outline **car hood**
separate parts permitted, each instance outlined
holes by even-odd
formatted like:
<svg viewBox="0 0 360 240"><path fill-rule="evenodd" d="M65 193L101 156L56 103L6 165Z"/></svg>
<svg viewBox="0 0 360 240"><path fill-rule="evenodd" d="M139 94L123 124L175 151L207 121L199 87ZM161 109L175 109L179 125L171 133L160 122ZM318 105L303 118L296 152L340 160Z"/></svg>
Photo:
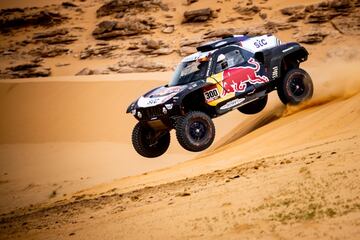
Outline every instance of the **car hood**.
<svg viewBox="0 0 360 240"><path fill-rule="evenodd" d="M167 87L169 86L164 86L154 89L143 96L140 97L137 102L138 107L150 107L165 103L179 93L186 89L188 87L185 85L181 86L175 86Z"/></svg>

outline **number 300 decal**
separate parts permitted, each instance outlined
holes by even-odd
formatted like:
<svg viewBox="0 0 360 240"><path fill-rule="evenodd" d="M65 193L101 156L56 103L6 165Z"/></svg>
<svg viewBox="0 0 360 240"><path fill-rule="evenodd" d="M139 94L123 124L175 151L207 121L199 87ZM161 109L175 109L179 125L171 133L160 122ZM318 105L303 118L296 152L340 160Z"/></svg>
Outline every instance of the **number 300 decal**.
<svg viewBox="0 0 360 240"><path fill-rule="evenodd" d="M212 101L220 97L220 96L219 92L217 88L213 88L215 89L212 89L208 91L204 92L205 100L208 102Z"/></svg>

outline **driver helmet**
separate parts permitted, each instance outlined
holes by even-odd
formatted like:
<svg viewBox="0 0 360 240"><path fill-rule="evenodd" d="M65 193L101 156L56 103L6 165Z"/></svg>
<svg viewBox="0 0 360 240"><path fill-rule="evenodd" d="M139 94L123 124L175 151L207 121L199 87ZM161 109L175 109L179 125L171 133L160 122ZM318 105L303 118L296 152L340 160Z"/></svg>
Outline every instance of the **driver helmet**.
<svg viewBox="0 0 360 240"><path fill-rule="evenodd" d="M227 68L228 64L226 60L226 58L224 54L220 54L218 57L217 61L221 66L222 70L223 69Z"/></svg>

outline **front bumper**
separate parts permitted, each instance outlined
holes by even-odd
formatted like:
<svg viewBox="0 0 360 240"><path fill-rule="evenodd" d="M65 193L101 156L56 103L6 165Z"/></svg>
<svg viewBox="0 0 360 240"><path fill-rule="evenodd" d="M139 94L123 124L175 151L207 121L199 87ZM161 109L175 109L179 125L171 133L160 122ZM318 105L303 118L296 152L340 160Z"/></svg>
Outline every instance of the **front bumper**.
<svg viewBox="0 0 360 240"><path fill-rule="evenodd" d="M143 108L133 108L132 113L137 120L142 121L166 120L172 117L180 114L180 110L178 106L174 106L173 104L162 104L151 107Z"/></svg>

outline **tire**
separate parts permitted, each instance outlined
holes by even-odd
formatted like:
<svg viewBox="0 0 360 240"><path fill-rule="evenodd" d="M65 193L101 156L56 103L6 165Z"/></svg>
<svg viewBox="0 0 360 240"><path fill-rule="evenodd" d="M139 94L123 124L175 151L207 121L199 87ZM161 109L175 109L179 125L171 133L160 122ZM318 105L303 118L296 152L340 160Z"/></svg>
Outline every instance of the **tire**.
<svg viewBox="0 0 360 240"><path fill-rule="evenodd" d="M133 146L137 153L144 157L151 158L159 157L166 152L170 144L170 135L169 131L157 132L151 128L142 124L139 121L135 126L132 133L132 142Z"/></svg>
<svg viewBox="0 0 360 240"><path fill-rule="evenodd" d="M285 104L296 105L302 102L311 98L313 94L313 85L312 80L308 73L302 69L298 68L291 70L287 72L283 80L279 84L277 88L278 95L281 101Z"/></svg>
<svg viewBox="0 0 360 240"><path fill-rule="evenodd" d="M248 114L254 114L258 113L264 109L266 105L268 100L268 96L266 94L265 96L258 99L245 105L238 108L238 109L241 113Z"/></svg>
<svg viewBox="0 0 360 240"><path fill-rule="evenodd" d="M210 117L206 114L202 112L197 111L193 111L188 113L188 114L184 116L179 118L176 125L176 134L179 144L186 150L194 152L198 152L206 149L213 143L215 136L215 127Z"/></svg>

